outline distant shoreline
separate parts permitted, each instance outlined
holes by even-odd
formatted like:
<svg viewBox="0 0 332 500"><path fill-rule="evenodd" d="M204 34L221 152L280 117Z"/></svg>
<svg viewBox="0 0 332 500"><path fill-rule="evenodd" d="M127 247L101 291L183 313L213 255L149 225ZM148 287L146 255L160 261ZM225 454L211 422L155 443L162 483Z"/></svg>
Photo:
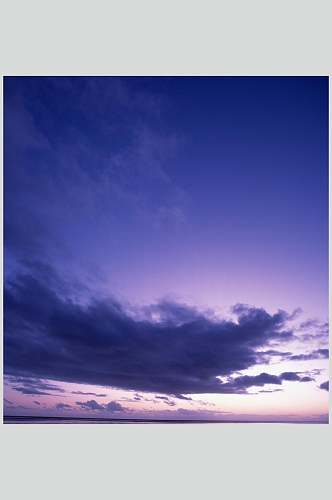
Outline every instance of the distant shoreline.
<svg viewBox="0 0 332 500"><path fill-rule="evenodd" d="M61 423L73 423L82 424L86 423L123 424L272 424L328 424L328 421L288 420L205 420L193 419L189 420L179 419L138 419L116 418L76 417L67 417L61 416L57 417L31 416L11 416L5 415L3 418L3 424L19 424L40 423L44 424Z"/></svg>

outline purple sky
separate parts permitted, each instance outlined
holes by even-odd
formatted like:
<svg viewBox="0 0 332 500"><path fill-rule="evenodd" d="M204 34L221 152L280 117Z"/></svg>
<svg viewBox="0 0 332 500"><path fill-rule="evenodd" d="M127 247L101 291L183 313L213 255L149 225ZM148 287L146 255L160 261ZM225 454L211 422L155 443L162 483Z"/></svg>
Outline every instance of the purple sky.
<svg viewBox="0 0 332 500"><path fill-rule="evenodd" d="M328 408L328 180L328 79L324 77L181 77L123 78L5 77L4 86L5 352L5 414L108 416L154 418L299 419L326 420Z"/></svg>

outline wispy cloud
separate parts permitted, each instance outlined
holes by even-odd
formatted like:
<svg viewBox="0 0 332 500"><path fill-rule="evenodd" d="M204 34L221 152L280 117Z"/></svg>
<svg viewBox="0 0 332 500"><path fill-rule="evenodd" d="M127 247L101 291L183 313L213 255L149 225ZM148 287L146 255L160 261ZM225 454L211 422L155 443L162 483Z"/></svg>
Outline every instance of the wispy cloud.
<svg viewBox="0 0 332 500"><path fill-rule="evenodd" d="M17 376L7 376L5 381L10 383L15 391L20 392L26 395L59 395L54 393L60 393L62 394L66 391L60 387L56 385L40 379L32 377Z"/></svg>
<svg viewBox="0 0 332 500"><path fill-rule="evenodd" d="M80 391L73 391L70 393L77 395L91 395L97 397L105 397L108 395L101 393L88 392Z"/></svg>

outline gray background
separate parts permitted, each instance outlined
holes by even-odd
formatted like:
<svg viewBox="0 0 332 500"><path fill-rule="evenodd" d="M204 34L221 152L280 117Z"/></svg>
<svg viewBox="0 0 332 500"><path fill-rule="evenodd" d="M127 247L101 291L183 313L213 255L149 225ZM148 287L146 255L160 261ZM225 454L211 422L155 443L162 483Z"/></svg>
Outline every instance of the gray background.
<svg viewBox="0 0 332 500"><path fill-rule="evenodd" d="M214 1L110 1L2 1L0 36L0 74L36 75L87 74L142 75L327 75L331 73L331 3L327 1ZM180 499L205 498L302 499L330 497L331 425L257 424L201 425L44 425L0 425L0 447L1 469L0 491L6 500L74 498L78 499L107 497L116 499Z"/></svg>

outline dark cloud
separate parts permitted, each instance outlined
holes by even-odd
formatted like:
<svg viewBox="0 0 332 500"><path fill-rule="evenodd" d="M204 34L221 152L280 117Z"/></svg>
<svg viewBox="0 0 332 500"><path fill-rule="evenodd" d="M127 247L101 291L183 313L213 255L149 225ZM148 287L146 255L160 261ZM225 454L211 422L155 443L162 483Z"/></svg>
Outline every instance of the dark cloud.
<svg viewBox="0 0 332 500"><path fill-rule="evenodd" d="M280 377L281 380L290 381L300 381L301 377L295 372L285 372L281 374Z"/></svg>
<svg viewBox="0 0 332 500"><path fill-rule="evenodd" d="M301 382L310 382L315 380L311 377L309 376L305 376L301 378L300 381Z"/></svg>
<svg viewBox="0 0 332 500"><path fill-rule="evenodd" d="M76 406L77 405L84 409L93 410L103 410L105 406L101 405L94 400L89 400L91 401L81 402L76 402Z"/></svg>
<svg viewBox="0 0 332 500"><path fill-rule="evenodd" d="M100 394L92 392L75 391L73 391L70 393L77 395L89 395L97 397L105 397L108 395L104 394Z"/></svg>
<svg viewBox="0 0 332 500"><path fill-rule="evenodd" d="M266 373L262 373L258 375L252 376L247 376L247 375L234 378L235 379L230 379L228 383L224 384L224 388L225 392L245 392L247 388L258 386L271 385L281 385L283 381L288 381L307 382L315 380L308 376L302 377L296 372L284 372L279 375L273 375Z"/></svg>
<svg viewBox="0 0 332 500"><path fill-rule="evenodd" d="M30 274L20 275L5 287L5 323L4 356L5 373L17 377L21 376L114 387L173 395L201 393L219 393L244 392L248 386L282 382L277 376L265 374L254 377L241 377L232 382L222 382L219 377L228 378L235 373L256 365L260 360L259 350L291 340L294 334L287 328L288 314L283 310L271 315L263 309L239 304L232 309L238 321L212 319L195 309L184 305L164 303L160 306L162 320L135 319L117 301L94 298L84 304L75 301L64 293L64 287L58 284L57 280L48 280L48 273L43 277L34 273L34 277ZM18 387L35 395L37 391L47 393L63 389L40 384Z"/></svg>
<svg viewBox="0 0 332 500"><path fill-rule="evenodd" d="M31 388L22 387L18 386L19 387L13 387L13 389L26 395L53 395L50 393L44 392L37 389Z"/></svg>
<svg viewBox="0 0 332 500"><path fill-rule="evenodd" d="M326 382L321 383L319 387L320 387L320 389L324 390L329 391L329 381L324 381Z"/></svg>
<svg viewBox="0 0 332 500"><path fill-rule="evenodd" d="M236 378L229 383L230 387L237 387L240 389L245 389L254 386L262 386L268 384L274 384L281 385L283 379L278 376L265 373L262 373L256 376L241 376Z"/></svg>
<svg viewBox="0 0 332 500"><path fill-rule="evenodd" d="M119 403L115 401L110 401L110 402L105 405L104 404L104 409L108 411L114 412L121 411L129 411L125 408Z"/></svg>
<svg viewBox="0 0 332 500"><path fill-rule="evenodd" d="M309 382L314 380L312 377L308 376L301 377L297 372L284 372L279 376L280 380L290 381Z"/></svg>
<svg viewBox="0 0 332 500"><path fill-rule="evenodd" d="M187 396L185 396L181 394L173 394L174 397L178 399L190 401L192 401L192 398L191 398Z"/></svg>
<svg viewBox="0 0 332 500"><path fill-rule="evenodd" d="M121 411L123 412L128 410L119 403L115 401L111 401L107 403L104 405L102 405L98 403L94 400L88 400L90 401L82 402L76 402L76 406L77 405L84 409L89 410L98 410L98 411L102 410L112 412L116 412Z"/></svg>
<svg viewBox="0 0 332 500"><path fill-rule="evenodd" d="M287 352L270 349L271 350L262 351L259 353L263 356L274 357L280 357L284 358L292 355L292 353L287 351Z"/></svg>
<svg viewBox="0 0 332 500"><path fill-rule="evenodd" d="M38 401L34 401L34 404L38 405L39 407L41 403Z"/></svg>
<svg viewBox="0 0 332 500"><path fill-rule="evenodd" d="M65 409L70 409L71 407L71 405L63 403L58 403L56 406L56 408L60 410Z"/></svg>
<svg viewBox="0 0 332 500"><path fill-rule="evenodd" d="M10 376L6 377L6 381L13 385L13 389L23 394L30 395L57 395L53 393L47 391L51 391L63 393L66 391L56 385L35 378L18 376ZM20 385L14 385L18 383Z"/></svg>
<svg viewBox="0 0 332 500"><path fill-rule="evenodd" d="M323 359L327 359L329 356L329 350L325 348L320 348L322 349L317 349L309 353L305 354L292 355L288 357L289 360L298 361L312 360Z"/></svg>
<svg viewBox="0 0 332 500"><path fill-rule="evenodd" d="M329 356L329 350L326 348L319 348L308 353L294 354L287 352L275 350L271 349L272 350L260 351L259 353L262 363L268 363L270 360L270 358L279 357L283 360L287 361L302 361L323 359L327 359Z"/></svg>

